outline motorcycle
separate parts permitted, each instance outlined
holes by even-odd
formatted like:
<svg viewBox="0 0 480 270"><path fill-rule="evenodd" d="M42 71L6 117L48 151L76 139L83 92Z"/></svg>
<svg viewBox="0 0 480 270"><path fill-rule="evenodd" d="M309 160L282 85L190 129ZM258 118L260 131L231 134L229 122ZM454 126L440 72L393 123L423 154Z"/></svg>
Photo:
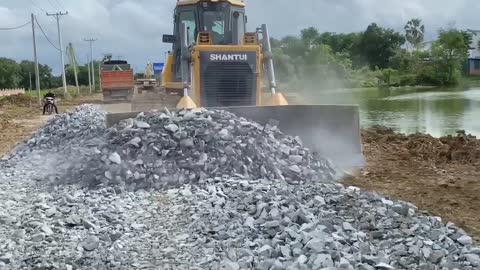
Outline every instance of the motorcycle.
<svg viewBox="0 0 480 270"><path fill-rule="evenodd" d="M43 114L43 115L47 114L50 115L55 111L56 114L58 114L58 111L57 107L55 103L55 99L52 97L45 97L44 101Z"/></svg>

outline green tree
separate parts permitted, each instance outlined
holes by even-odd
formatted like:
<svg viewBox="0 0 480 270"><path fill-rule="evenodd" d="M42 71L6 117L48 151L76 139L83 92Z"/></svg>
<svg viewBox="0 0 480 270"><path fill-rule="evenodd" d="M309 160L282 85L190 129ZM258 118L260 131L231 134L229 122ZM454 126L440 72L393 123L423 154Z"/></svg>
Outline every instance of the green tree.
<svg viewBox="0 0 480 270"><path fill-rule="evenodd" d="M391 68L395 69L402 73L411 73L416 67L421 58L423 57L421 52L415 51L417 52L412 52L408 51L405 49L400 49L396 50L394 55L390 58L389 62L390 64L390 68Z"/></svg>
<svg viewBox="0 0 480 270"><path fill-rule="evenodd" d="M34 62L29 60L22 60L19 65L20 69L19 75L20 79L19 86L26 89L30 87L30 75L32 78L32 88L34 89L36 88L35 83L35 69ZM47 89L57 86L53 84L52 79L53 77L51 68L47 65L39 64L39 68L40 86L41 89Z"/></svg>
<svg viewBox="0 0 480 270"><path fill-rule="evenodd" d="M469 32L465 31L461 31L462 36L463 35L465 46L469 49L475 49L473 42L473 34Z"/></svg>
<svg viewBox="0 0 480 270"><path fill-rule="evenodd" d="M301 30L301 39L308 48L309 46L309 48L314 45L320 34L319 33L318 29L317 29L314 27L311 27Z"/></svg>
<svg viewBox="0 0 480 270"><path fill-rule="evenodd" d="M34 61L24 60L19 63L20 71L19 75L20 77L20 87L25 88L25 89L30 88L30 76L31 78L32 85L32 89L36 89L35 82L35 70Z"/></svg>
<svg viewBox="0 0 480 270"><path fill-rule="evenodd" d="M34 62L27 60L22 60L19 64L13 60L5 58L0 58L0 88L11 88L20 87L26 89L30 87L30 75L32 78L32 88L36 89L35 88L35 73ZM39 64L39 68L40 86L41 89L47 89L57 87L62 84L56 83L52 74L52 69L47 65Z"/></svg>
<svg viewBox="0 0 480 270"><path fill-rule="evenodd" d="M349 55L337 54L333 53L331 47L327 45L322 44L315 47L307 53L303 66L300 73L300 78L305 81L308 86L312 89L332 88L343 87L349 79L351 75L352 64L348 56Z"/></svg>
<svg viewBox="0 0 480 270"><path fill-rule="evenodd" d="M52 69L47 65L43 65L39 64L39 69L40 79L41 83L40 84L42 89L46 89L55 88L59 87L63 85L61 78L62 76L60 75L55 77L52 73Z"/></svg>
<svg viewBox="0 0 480 270"><path fill-rule="evenodd" d="M273 56L275 60L274 62L275 66L275 71L277 75L278 80L281 82L288 82L297 79L297 71L294 59L290 56L284 53L281 49L277 48L273 50Z"/></svg>
<svg viewBox="0 0 480 270"><path fill-rule="evenodd" d="M63 85L62 75L57 76L53 76L53 74L48 81L49 86L44 88L48 89L52 89L62 87Z"/></svg>
<svg viewBox="0 0 480 270"><path fill-rule="evenodd" d="M20 86L20 83L21 79L19 73L20 75L20 67L14 60L6 58L0 58L0 89L5 88L16 88Z"/></svg>
<svg viewBox="0 0 480 270"><path fill-rule="evenodd" d="M438 39L434 44L432 48L432 58L434 62L434 66L438 83L445 85L453 85L458 83L460 79L462 66L468 55L468 49L469 47L465 41L464 33L455 29L448 30L440 30Z"/></svg>
<svg viewBox="0 0 480 270"><path fill-rule="evenodd" d="M421 48L424 40L425 28L420 19L416 18L414 18L407 22L405 26L405 33L406 33L405 37L408 42L417 50Z"/></svg>
<svg viewBox="0 0 480 270"><path fill-rule="evenodd" d="M389 86L394 84L395 80L397 80L398 73L397 70L395 70L391 68L389 68L381 70L379 75L378 78L380 80L385 84L383 85Z"/></svg>
<svg viewBox="0 0 480 270"><path fill-rule="evenodd" d="M282 46L282 42L279 40L274 38L270 38L271 45L272 49L279 48Z"/></svg>
<svg viewBox="0 0 480 270"><path fill-rule="evenodd" d="M424 84L433 85L454 85L460 80L462 67L472 42L472 36L467 32L459 31L452 28L440 31L438 40L433 44L431 50L418 50L423 43L425 28L419 19L412 19L405 27L405 36L391 29L381 27L374 23L370 24L364 32L359 33L339 34L330 32L320 33L316 28L312 27L302 30L299 36L288 36L281 39L272 39L275 68L280 82L290 84L293 79L298 85L307 89L318 89L326 87L356 87L360 86L373 87L377 86L379 81L391 86ZM411 52L401 47L407 40L416 50Z"/></svg>
<svg viewBox="0 0 480 270"><path fill-rule="evenodd" d="M85 64L84 66L78 66L77 69L78 75L78 79L79 85L85 85L83 86L89 85L88 72L88 68ZM74 69L72 68L67 68L66 71L66 76L67 84L70 85L75 85Z"/></svg>
<svg viewBox="0 0 480 270"><path fill-rule="evenodd" d="M283 52L293 58L301 57L305 57L305 55L308 49L303 41L297 37L293 36L286 36L281 40Z"/></svg>
<svg viewBox="0 0 480 270"><path fill-rule="evenodd" d="M358 45L357 52L361 59L367 63L372 70L377 67L381 69L389 67L389 60L395 53L405 42L405 37L399 33L393 30L380 27L375 23L371 23L361 37Z"/></svg>
<svg viewBox="0 0 480 270"><path fill-rule="evenodd" d="M334 53L347 53L353 57L355 49L358 45L361 34L357 33L343 34L339 34L328 32L320 34L316 41L317 44L324 44L330 46Z"/></svg>

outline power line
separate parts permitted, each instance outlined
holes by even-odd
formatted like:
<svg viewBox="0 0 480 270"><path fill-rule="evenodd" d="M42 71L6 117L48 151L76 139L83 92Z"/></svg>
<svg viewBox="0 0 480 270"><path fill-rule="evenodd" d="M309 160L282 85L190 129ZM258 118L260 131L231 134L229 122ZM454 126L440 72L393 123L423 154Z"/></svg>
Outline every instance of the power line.
<svg viewBox="0 0 480 270"><path fill-rule="evenodd" d="M95 81L95 70L94 66L93 51L93 42L97 41L97 39L95 38L85 38L84 41L89 42L90 46L90 52L91 68L91 72L92 80L93 90L96 90Z"/></svg>
<svg viewBox="0 0 480 270"><path fill-rule="evenodd" d="M34 0L30 0L30 1L36 8L40 10L44 13L48 13L45 9L35 3ZM51 3L50 4L51 6Z"/></svg>
<svg viewBox="0 0 480 270"><path fill-rule="evenodd" d="M21 28L26 26L30 24L32 22L27 22L24 24L19 26L8 28L0 28L0 30L13 30Z"/></svg>
<svg viewBox="0 0 480 270"><path fill-rule="evenodd" d="M68 11L64 12L65 13L60 12L49 14L51 13L46 13L47 16L51 16L55 18L57 23L58 38L59 44L62 68L62 76L63 82L64 92L67 93L66 76L65 71L65 65L63 49L62 38L60 27L60 20L61 16L63 16L68 15Z"/></svg>
<svg viewBox="0 0 480 270"><path fill-rule="evenodd" d="M62 9L66 10L66 9L61 2L62 1L55 0L55 1Z"/></svg>
<svg viewBox="0 0 480 270"><path fill-rule="evenodd" d="M34 1L35 0L30 0L31 3L36 7L42 11L46 13L47 11L41 7L37 5Z"/></svg>
<svg viewBox="0 0 480 270"><path fill-rule="evenodd" d="M55 46L50 40L46 34L38 21L36 17L35 16L35 20L41 31L46 39L56 50L60 51L60 49Z"/></svg>
<svg viewBox="0 0 480 270"><path fill-rule="evenodd" d="M59 9L57 8L58 6L56 8L56 6L52 4L51 0L48 0L49 4L55 9Z"/></svg>

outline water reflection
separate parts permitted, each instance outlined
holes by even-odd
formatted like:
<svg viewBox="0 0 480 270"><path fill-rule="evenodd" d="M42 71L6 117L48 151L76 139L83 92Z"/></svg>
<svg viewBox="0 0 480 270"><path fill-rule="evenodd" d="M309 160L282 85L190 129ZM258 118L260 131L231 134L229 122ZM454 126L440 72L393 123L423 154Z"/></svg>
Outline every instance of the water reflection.
<svg viewBox="0 0 480 270"><path fill-rule="evenodd" d="M361 111L361 118L362 126L381 125L387 126L403 133L414 133L418 132L427 133L437 137L454 133L458 130L464 130L480 137L480 88L456 89L425 89L405 88L403 89L364 89L323 91L315 93L304 93L313 102L323 104L359 104Z"/></svg>

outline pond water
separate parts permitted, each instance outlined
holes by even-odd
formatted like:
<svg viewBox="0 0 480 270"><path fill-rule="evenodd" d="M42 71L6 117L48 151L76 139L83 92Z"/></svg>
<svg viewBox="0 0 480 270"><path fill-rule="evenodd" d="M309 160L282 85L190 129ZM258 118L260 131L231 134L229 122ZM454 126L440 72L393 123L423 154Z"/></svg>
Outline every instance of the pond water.
<svg viewBox="0 0 480 270"><path fill-rule="evenodd" d="M403 88L387 89L341 89L321 91L309 95L304 93L311 100L318 104L358 104L360 108L361 126L365 127L376 125L383 125L394 129L399 132L410 134L418 132L431 134L436 137L455 134L457 130L463 130L479 137L480 133L480 87L467 87L451 89L446 88L438 89Z"/></svg>

